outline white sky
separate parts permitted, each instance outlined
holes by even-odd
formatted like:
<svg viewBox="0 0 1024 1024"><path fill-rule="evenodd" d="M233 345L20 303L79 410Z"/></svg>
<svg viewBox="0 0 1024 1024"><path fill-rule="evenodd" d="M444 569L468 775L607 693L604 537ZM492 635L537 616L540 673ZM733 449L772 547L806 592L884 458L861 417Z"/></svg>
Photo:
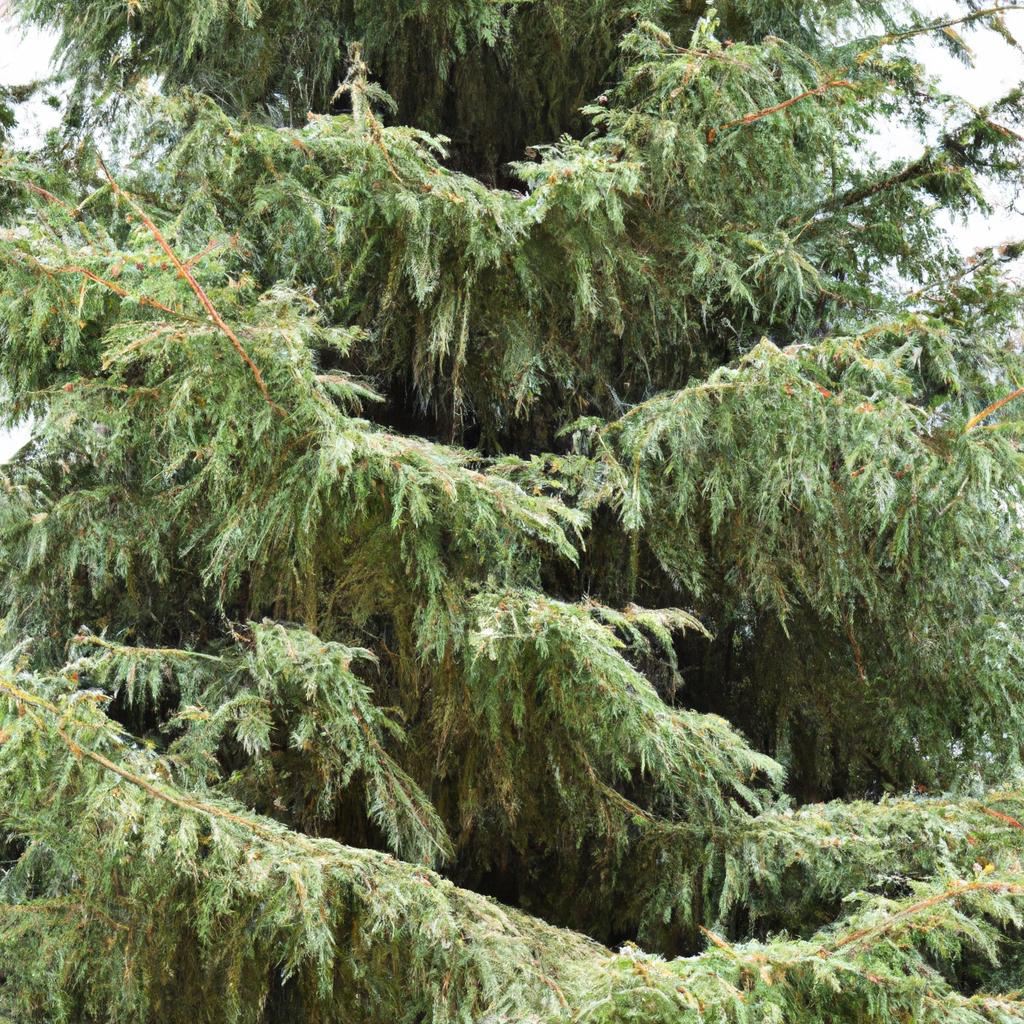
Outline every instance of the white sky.
<svg viewBox="0 0 1024 1024"><path fill-rule="evenodd" d="M1024 78L1024 57L990 31L966 34L975 52L974 67L966 67L952 57L932 40L924 38L917 48L928 70L938 76L950 93L960 95L976 105L982 105L1003 95ZM47 75L54 37L34 30L24 34L5 20L0 12L0 84L18 84ZM1024 215L1000 210L993 217L974 216L966 224L950 223L950 230L965 251L1013 239L1024 238ZM909 156L920 151L920 141L908 130L881 131L878 141L879 152L887 156ZM36 136L58 122L58 113L43 105L33 104L31 110L21 110L19 129ZM6 434L0 430L0 463L10 457L27 439L27 428ZM1008 29L1024 41L1024 11L1008 13L1005 18ZM948 14L951 7L938 0L929 0L921 5L937 18Z"/></svg>
<svg viewBox="0 0 1024 1024"><path fill-rule="evenodd" d="M46 75L53 46L53 38L37 31L24 34L0 20L0 84L11 85L24 83ZM31 104L32 109L20 111L19 129L38 135L56 123L60 113L51 108L40 104ZM7 461L28 439L29 429L27 424L11 432L0 431L0 463ZM0 0L0 10L4 7Z"/></svg>

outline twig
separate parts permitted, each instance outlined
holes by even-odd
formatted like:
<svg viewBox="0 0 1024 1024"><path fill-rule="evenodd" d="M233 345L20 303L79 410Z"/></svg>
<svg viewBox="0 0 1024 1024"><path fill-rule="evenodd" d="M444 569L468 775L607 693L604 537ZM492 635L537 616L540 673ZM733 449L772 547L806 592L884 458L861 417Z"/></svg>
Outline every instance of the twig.
<svg viewBox="0 0 1024 1024"><path fill-rule="evenodd" d="M46 189L30 181L22 181L24 187L46 199L50 203L59 206L67 212L73 219L77 219L80 214L77 208L73 208L68 204Z"/></svg>
<svg viewBox="0 0 1024 1024"><path fill-rule="evenodd" d="M701 924L698 928L700 932L704 934L712 945L730 954L731 956L736 957L736 952L728 942Z"/></svg>
<svg viewBox="0 0 1024 1024"><path fill-rule="evenodd" d="M868 926L854 931L829 947L821 950L819 955L826 958L844 948L876 935L883 934L907 919L923 911L967 893L979 891L1006 892L1012 895L1024 895L1024 886L996 880L977 880L971 882L955 885L944 891L910 905L894 914L888 919L876 925Z"/></svg>
<svg viewBox="0 0 1024 1024"><path fill-rule="evenodd" d="M86 268L75 265L64 266L56 268L46 268L39 264L46 271L56 273L80 274L93 281L107 288L122 298L128 298L132 297L126 289ZM134 297L138 304L151 307L175 316L181 316L192 319L172 308L165 305L146 295L140 295Z"/></svg>
<svg viewBox="0 0 1024 1024"><path fill-rule="evenodd" d="M852 616L847 616L847 624L848 636L853 652L856 666L861 683L866 685L867 679L861 649L855 634Z"/></svg>
<svg viewBox="0 0 1024 1024"><path fill-rule="evenodd" d="M1006 823L1017 829L1024 829L1024 825L1017 819L1009 815L984 805L979 805L979 810L983 813Z"/></svg>
<svg viewBox="0 0 1024 1024"><path fill-rule="evenodd" d="M1015 391L992 403L972 418L966 425L963 432L968 433L991 415L1004 406L1017 399L1024 396L1024 387L1018 387Z"/></svg>
<svg viewBox="0 0 1024 1024"><path fill-rule="evenodd" d="M1017 257L1011 254L1024 248L1021 242L1016 241L1001 244L986 254L984 258L977 258L974 263L968 262L956 273L947 277L938 279L908 295L907 300L913 301L921 298L929 292L937 288L951 288L972 274L986 270L995 265L1001 263L1013 262Z"/></svg>
<svg viewBox="0 0 1024 1024"><path fill-rule="evenodd" d="M243 361L249 368L264 399L278 415L285 416L286 412L271 397L261 371L249 355L235 333L223 319L205 291L195 278L186 264L182 262L153 221L144 210L126 191L122 189L110 173L103 161L99 158L100 166L115 196L124 199L138 215L157 243L171 261L197 297L212 321L228 339Z"/></svg>
<svg viewBox="0 0 1024 1024"><path fill-rule="evenodd" d="M935 31L941 31L961 25L969 24L975 21L1005 13L1024 10L1024 4L1002 4L974 11L960 17L952 18L884 35L868 50L857 55L858 61L862 61L876 49L897 42L902 42L920 35Z"/></svg>
<svg viewBox="0 0 1024 1024"><path fill-rule="evenodd" d="M270 843L292 842L319 852L314 842L294 833L280 834L258 821L243 815L235 814L218 806L168 792L139 775L119 765L96 751L83 747L68 735L59 723L63 720L60 708L51 702L29 693L0 677L0 689L22 706L39 709L57 718L58 722L53 725L53 730L72 754L80 758L85 758L110 771L156 798L184 810L225 820L245 828Z"/></svg>
<svg viewBox="0 0 1024 1024"><path fill-rule="evenodd" d="M843 88L855 91L856 87L852 82L846 79L836 79L827 82L815 88L811 89L766 108L749 113L741 117L708 130L707 135L707 140L709 144L713 142L719 133L730 128L744 126L781 111L805 99L822 95L829 90L835 88Z"/></svg>
<svg viewBox="0 0 1024 1024"><path fill-rule="evenodd" d="M141 305L150 307L191 322L201 322L199 319L165 305L147 295L138 295L134 296L121 286L105 278L86 267L75 265L68 265L56 267L48 266L35 257L27 255L23 257L11 257L17 258L50 277L56 274L78 274L110 290L122 298L133 298Z"/></svg>
<svg viewBox="0 0 1024 1024"><path fill-rule="evenodd" d="M210 655L202 652L185 650L177 648L158 648L121 645L112 643L99 636L87 634L77 634L73 639L73 643L96 645L117 654L122 654L126 656L136 655L153 656L182 659L195 658L218 662L222 660L219 656Z"/></svg>
<svg viewBox="0 0 1024 1024"><path fill-rule="evenodd" d="M185 267L191 268L211 252L218 247L219 241L215 237L210 239L205 247L184 262Z"/></svg>

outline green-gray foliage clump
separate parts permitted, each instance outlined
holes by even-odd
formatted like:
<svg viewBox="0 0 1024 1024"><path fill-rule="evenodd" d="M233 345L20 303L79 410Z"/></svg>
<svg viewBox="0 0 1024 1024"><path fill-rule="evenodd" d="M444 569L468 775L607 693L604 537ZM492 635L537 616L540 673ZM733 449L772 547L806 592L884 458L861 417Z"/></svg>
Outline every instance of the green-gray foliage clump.
<svg viewBox="0 0 1024 1024"><path fill-rule="evenodd" d="M995 31L1016 47L1002 8L962 4L933 20L905 2L704 4L645 0L217 2L16 0L19 16L58 31L69 100L62 124L33 152L5 149L0 158L0 386L5 427L31 418L32 438L0 475L0 1022L346 1022L1011 1021L1024 1019L1024 856L1021 454L1019 242L962 257L942 225L1019 185L1024 104L1020 88L982 109L942 90L914 60L913 41L927 34L966 58L969 30ZM919 130L920 153L889 162L870 145L880 122Z"/></svg>

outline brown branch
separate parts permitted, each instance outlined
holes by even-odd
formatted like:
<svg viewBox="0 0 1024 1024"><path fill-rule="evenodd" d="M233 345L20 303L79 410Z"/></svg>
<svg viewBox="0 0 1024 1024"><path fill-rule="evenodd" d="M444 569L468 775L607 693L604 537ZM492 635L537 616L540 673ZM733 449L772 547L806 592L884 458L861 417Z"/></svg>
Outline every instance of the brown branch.
<svg viewBox="0 0 1024 1024"><path fill-rule="evenodd" d="M724 939L702 925L698 925L698 930L703 933L712 945L736 958L736 953L732 946Z"/></svg>
<svg viewBox="0 0 1024 1024"><path fill-rule="evenodd" d="M974 11L961 17L948 19L885 35L879 38L871 48L856 55L853 61L857 64L863 63L872 52L884 46L904 41L929 32L940 31L1008 12L1024 10L1024 4L1005 4ZM847 79L838 78L767 108L751 113L707 131L707 140L710 144L721 131L734 127L744 126L787 108L805 99L820 95L833 88L856 90L856 85ZM840 74L850 69L845 67Z"/></svg>
<svg viewBox="0 0 1024 1024"><path fill-rule="evenodd" d="M992 403L968 421L964 429L964 433L968 433L990 416L1004 406L1017 399L1024 396L1024 387L1018 387L1016 390Z"/></svg>
<svg viewBox="0 0 1024 1024"><path fill-rule="evenodd" d="M240 357L250 370L264 399L278 415L285 416L285 411L271 397L261 371L249 355L235 333L223 319L205 291L195 278L188 266L182 262L153 221L144 210L126 191L121 188L100 158L100 166L115 196L122 199L136 212L159 246L171 261L197 297L212 321L228 339Z"/></svg>
<svg viewBox="0 0 1024 1024"><path fill-rule="evenodd" d="M968 262L956 273L944 278L940 278L907 295L907 301L916 301L937 288L955 288L959 283L973 274L981 272L999 264L1013 262L1019 257L1012 254L1016 251L1024 251L1024 241L1014 240L997 245L981 259L980 253L985 250L977 250L973 262Z"/></svg>
<svg viewBox="0 0 1024 1024"><path fill-rule="evenodd" d="M58 197L44 188L30 181L22 181L24 187L46 199L49 203L59 206L67 212L73 219L77 219L79 212L76 208L73 208Z"/></svg>
<svg viewBox="0 0 1024 1024"><path fill-rule="evenodd" d="M1024 829L1024 825L1017 819L1009 815L984 805L979 805L979 809L983 813L1006 823L1017 829Z"/></svg>
<svg viewBox="0 0 1024 1024"><path fill-rule="evenodd" d="M217 248L220 243L216 238L211 238L205 247L184 262L185 267L191 268L203 259L207 255Z"/></svg>
<svg viewBox="0 0 1024 1024"><path fill-rule="evenodd" d="M22 707L39 709L58 719L52 729L75 757L87 759L122 778L155 798L187 811L225 820L245 828L269 842L274 843L290 840L302 846L320 852L313 841L292 833L282 836L258 821L223 809L218 806L168 792L139 775L119 765L98 752L81 746L65 732L59 723L63 720L61 709L53 703L19 688L12 683L0 678L0 690L6 693Z"/></svg>
<svg viewBox="0 0 1024 1024"><path fill-rule="evenodd" d="M101 365L103 370L107 370L111 366L132 352L136 351L153 341L169 333L179 338L183 336L176 329L167 324L163 324L155 330L125 346L113 355L105 357Z"/></svg>
<svg viewBox="0 0 1024 1024"><path fill-rule="evenodd" d="M848 636L854 656L855 663L861 683L866 684L867 680L861 649L855 634L852 616L848 616L847 623Z"/></svg>
<svg viewBox="0 0 1024 1024"><path fill-rule="evenodd" d="M915 160L908 164L900 171L885 178L846 192L830 200L821 207L822 211L834 210L855 205L882 192L908 182L920 176L931 173L935 170L932 162L934 154L929 150Z"/></svg>
<svg viewBox="0 0 1024 1024"><path fill-rule="evenodd" d="M822 206L821 210L833 210L850 206L919 176L933 172L935 168L932 162L937 154L937 150L929 148L901 171L877 182L850 191L834 198ZM1024 10L1024 4L1007 4L994 6L959 17L888 34L880 38L871 48L856 55L853 63L862 64L872 52L886 45L907 40L919 35L951 28L1003 13ZM943 139L944 145L952 137L947 133ZM999 131L1009 131L1001 126L994 125ZM792 224L805 218L792 218ZM840 74L849 71L848 67L841 70Z"/></svg>
<svg viewBox="0 0 1024 1024"><path fill-rule="evenodd" d="M0 911L18 913L50 914L61 912L67 912L76 910L79 906L62 897L52 899L41 899L26 903L20 903L0 902Z"/></svg>
<svg viewBox="0 0 1024 1024"><path fill-rule="evenodd" d="M71 265L54 268L46 265L34 257L29 257L33 266L47 274L64 273L80 274L107 288L122 298L132 297L126 289L86 268L78 265ZM140 304L154 308L175 316L194 321L196 319L187 314L169 307L146 295L133 296ZM78 213L53 194L29 182L25 182L25 186L36 192L52 203L60 206L76 217Z"/></svg>
<svg viewBox="0 0 1024 1024"><path fill-rule="evenodd" d="M131 294L124 288L84 267L72 265L55 268L47 268L42 264L37 264L47 272L58 273L71 273L80 274L93 281L107 288L122 298L132 298ZM133 297L142 305L148 306L172 315L190 318L176 310L163 304L147 295L141 295Z"/></svg>
<svg viewBox="0 0 1024 1024"><path fill-rule="evenodd" d="M1024 10L1024 4L1001 4L974 11L960 17L952 18L884 35L870 49L859 53L855 59L862 63L873 51L883 46L905 41L920 35L935 31L941 31L961 25L969 24L982 19L1005 13Z"/></svg>
<svg viewBox="0 0 1024 1024"><path fill-rule="evenodd" d="M0 913L11 912L18 914L52 914L59 913L70 914L76 911L87 917L91 914L98 916L111 928L130 933L131 929L128 925L114 919L98 906L81 903L75 903L63 898L57 898L48 900L38 900L22 904L4 902L0 903Z"/></svg>
<svg viewBox="0 0 1024 1024"><path fill-rule="evenodd" d="M792 97L772 106L749 113L741 117L708 130L707 135L707 140L709 144L713 142L720 132L731 128L745 126L785 109L808 98L822 95L829 90L835 88L843 88L855 91L856 87L851 81L844 79L836 79Z"/></svg>
<svg viewBox="0 0 1024 1024"><path fill-rule="evenodd" d="M979 891L1004 892L1017 896L1024 895L1024 886L997 880L976 880L971 882L955 885L944 891L910 905L878 924L857 929L829 947L821 949L819 955L825 959L844 948L858 943L873 936L883 934L912 916L967 893Z"/></svg>
<svg viewBox="0 0 1024 1024"><path fill-rule="evenodd" d="M128 656L137 655L184 659L195 658L218 662L223 660L219 657L201 652L185 650L178 648L158 648L120 645L112 643L99 636L79 633L73 637L73 642L79 644L89 644L101 647L114 653Z"/></svg>

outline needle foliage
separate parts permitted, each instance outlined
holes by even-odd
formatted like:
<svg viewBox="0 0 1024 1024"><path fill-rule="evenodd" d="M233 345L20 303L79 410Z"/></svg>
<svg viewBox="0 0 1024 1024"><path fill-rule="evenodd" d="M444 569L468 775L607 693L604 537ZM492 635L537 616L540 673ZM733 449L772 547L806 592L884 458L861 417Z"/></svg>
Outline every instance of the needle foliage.
<svg viewBox="0 0 1024 1024"><path fill-rule="evenodd" d="M265 0L15 0L17 16L58 33L66 100L62 124L31 150L5 143L0 164L0 422L32 425L29 443L0 470L0 1022L40 1024L446 1022L999 1023L1024 1020L1024 678L1021 294L1013 274L1024 245L1012 240L964 256L949 233L950 220L1009 209L1021 180L1024 88L980 108L945 90L916 61L916 42L930 38L969 62L971 33L989 32L1016 48L1006 5L953 4L942 18L898 0L688 3L665 0ZM885 156L877 131L897 124L919 147L910 156Z"/></svg>

